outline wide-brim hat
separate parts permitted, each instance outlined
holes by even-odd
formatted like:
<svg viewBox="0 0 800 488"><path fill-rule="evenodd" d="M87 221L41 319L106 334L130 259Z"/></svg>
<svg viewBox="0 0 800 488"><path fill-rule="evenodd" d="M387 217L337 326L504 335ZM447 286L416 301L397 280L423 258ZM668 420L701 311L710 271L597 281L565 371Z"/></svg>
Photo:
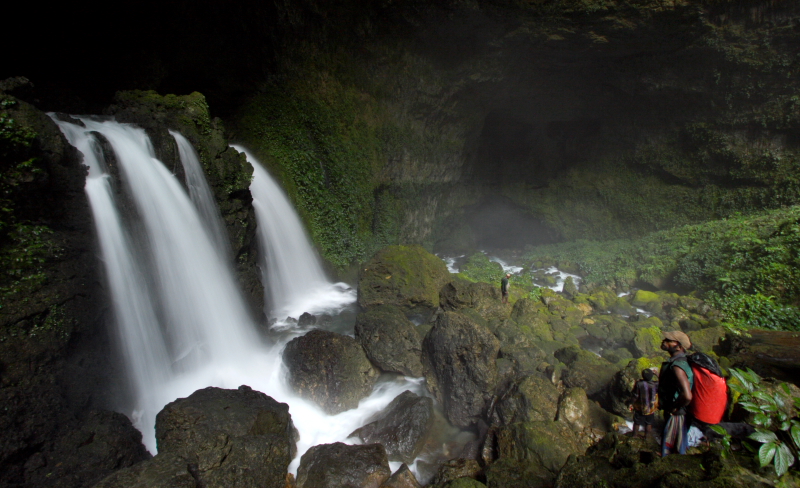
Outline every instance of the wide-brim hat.
<svg viewBox="0 0 800 488"><path fill-rule="evenodd" d="M691 347L692 343L688 335L683 332L679 331L664 331L663 334L664 338L675 341L679 342L686 351Z"/></svg>

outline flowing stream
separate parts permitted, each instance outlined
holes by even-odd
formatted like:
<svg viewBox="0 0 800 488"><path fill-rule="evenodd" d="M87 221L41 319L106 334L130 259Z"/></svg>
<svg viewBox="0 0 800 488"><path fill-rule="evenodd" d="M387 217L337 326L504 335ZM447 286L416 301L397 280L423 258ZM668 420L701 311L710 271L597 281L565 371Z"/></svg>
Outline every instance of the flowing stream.
<svg viewBox="0 0 800 488"><path fill-rule="evenodd" d="M180 134L173 132L186 173L189 192L155 156L150 140L141 128L89 117L77 117L86 127L58 120L51 115L71 144L82 153L89 170L85 188L92 209L111 296L120 351L125 360L135 402L120 407L143 433L144 444L155 454L155 415L168 403L209 386L237 389L242 383L290 405L290 413L299 432L298 453L289 470L296 473L300 456L313 445L342 441L357 443L347 436L404 390L424 394L421 378L392 378L378 383L371 396L361 401L358 408L330 417L313 404L295 396L285 385L281 353L287 341L301 333L287 321L279 322L287 332L270 341L261 338L237 288L224 231L193 148ZM247 155L256 172L251 186L266 262L265 284L272 317L295 316L303 312L337 314L355 302L355 292L344 284L328 282L295 212L281 190L256 160ZM109 173L110 161L115 162L122 188L116 188ZM105 146L113 149L113 160L102 151Z"/></svg>

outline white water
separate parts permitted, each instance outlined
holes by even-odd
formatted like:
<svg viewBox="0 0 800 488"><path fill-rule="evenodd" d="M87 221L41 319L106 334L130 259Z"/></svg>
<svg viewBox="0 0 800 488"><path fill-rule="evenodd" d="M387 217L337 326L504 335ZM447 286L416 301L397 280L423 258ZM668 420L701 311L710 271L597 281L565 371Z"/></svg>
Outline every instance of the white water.
<svg viewBox="0 0 800 488"><path fill-rule="evenodd" d="M267 315L280 320L290 317L296 318L304 312L316 314L345 306L355 301L355 291L343 283L331 284L326 277L316 253L311 246L300 219L284 192L253 155L241 146L233 145L236 150L244 153L255 170L250 188L258 224L258 233L263 259L261 263L265 290L265 302L269 308Z"/></svg>
<svg viewBox="0 0 800 488"><path fill-rule="evenodd" d="M230 245L222 218L212 192L206 180L197 154L190 142L182 134L170 130L169 132L175 140L178 147L180 159L186 176L186 182L191 200L197 208L213 242L224 256L231 256Z"/></svg>
<svg viewBox="0 0 800 488"><path fill-rule="evenodd" d="M245 384L291 406L289 411L300 434L298 454L289 469L296 472L301 454L314 445L341 441L406 389L423 394L422 380L405 378L379 384L370 396L360 402L359 408L330 417L316 406L293 395L285 386L281 353L289 337L269 346L261 343L255 333L255 326L238 292L229 263L213 241L211 226L204 220L179 182L155 157L145 132L132 126L82 117L85 128L55 120L72 144L81 151L90 170L85 189L92 206L114 310L119 341L130 375L135 402L123 408L142 432L145 445L155 454L155 416L166 404L209 386L232 388ZM342 293L340 284L330 284L322 277L305 284L297 272L301 264L292 265L292 291L305 296L297 297L284 290L285 308L333 313L354 300L352 289ZM113 147L126 191L135 204L135 212L141 220L136 236L125 231L130 225L117 210L112 187L93 131L102 134ZM309 301L326 294L337 297L322 305ZM308 290L322 290L314 294Z"/></svg>

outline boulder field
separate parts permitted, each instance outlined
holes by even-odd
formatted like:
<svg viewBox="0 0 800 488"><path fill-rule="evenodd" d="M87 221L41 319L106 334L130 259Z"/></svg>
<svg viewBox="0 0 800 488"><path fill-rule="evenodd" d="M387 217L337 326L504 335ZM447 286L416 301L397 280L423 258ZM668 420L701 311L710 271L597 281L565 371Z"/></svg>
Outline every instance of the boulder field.
<svg viewBox="0 0 800 488"><path fill-rule="evenodd" d="M357 316L355 338L317 329L288 343L284 353L289 383L296 392L332 414L354 408L370 391L378 374L423 375L430 395L423 397L406 390L351 435L363 445L336 443L311 447L301 458L296 479L286 471L295 451L297 436L288 407L244 385L237 390L207 388L168 405L156 418L159 455L113 473L95 487L169 486L382 487L482 487L665 486L678 487L775 486L747 453L724 457L717 446L700 448L688 455L659 458L655 441L630 438L616 433L627 417L631 388L643 369L658 366L667 355L658 349L662 330L684 330L694 339L694 349L715 356L724 369L741 365L790 377L798 364L791 347L793 337L762 331L747 335L732 334L718 323L716 312L699 299L662 292L637 292L620 298L609 290L573 291L571 297L546 289L503 305L493 285L469 282L443 273L444 265L420 248L387 247L363 268L358 291L369 289L370 299ZM393 474L388 462L404 462ZM401 272L394 268L401 259L407 268ZM416 460L416 475L408 468ZM390 281L404 272L403 281ZM423 279L414 273L439 279Z"/></svg>

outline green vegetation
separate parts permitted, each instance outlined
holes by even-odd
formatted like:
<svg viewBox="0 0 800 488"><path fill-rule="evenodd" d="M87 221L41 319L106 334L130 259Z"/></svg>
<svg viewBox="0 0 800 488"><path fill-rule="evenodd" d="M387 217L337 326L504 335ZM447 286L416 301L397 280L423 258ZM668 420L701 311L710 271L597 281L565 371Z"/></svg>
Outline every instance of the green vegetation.
<svg viewBox="0 0 800 488"><path fill-rule="evenodd" d="M577 265L587 285L609 285L625 290L641 282L657 286L697 291L723 312L729 324L745 328L755 327L798 331L800 314L796 306L800 303L800 272L798 252L800 248L800 206L696 225L690 225L650 234L640 239L601 242L584 240L533 248L525 255L528 261Z"/></svg>
<svg viewBox="0 0 800 488"><path fill-rule="evenodd" d="M374 175L378 168L382 149L375 104L351 88L345 87L327 78L324 90L316 90L311 87L297 87L292 91L275 86L251 100L240 119L240 125L247 128L242 136L283 184L309 228L312 238L326 258L340 269L365 256L372 243ZM383 217L384 239L391 240L391 218ZM390 197L384 197L381 209L390 213L394 205Z"/></svg>
<svg viewBox="0 0 800 488"><path fill-rule="evenodd" d="M31 145L36 135L33 130L15 120L11 111L18 103L12 98L1 98L0 103L0 303L11 297L24 297L30 292L40 287L46 279L42 266L47 259L60 251L50 238L52 233L49 228L26 221L19 216L18 200L30 185L35 183L44 172L35 158L31 157Z"/></svg>
<svg viewBox="0 0 800 488"><path fill-rule="evenodd" d="M489 260L489 257L485 254L480 252L469 256L466 262L459 270L459 276L473 282L483 282L492 284L499 287L501 280L505 274L500 264ZM517 274L513 274L509 280L510 286L510 291L514 291L514 295L520 295L519 291L526 296L531 293L537 288L533 286L529 277Z"/></svg>
<svg viewBox="0 0 800 488"><path fill-rule="evenodd" d="M749 422L757 429L748 438L761 445L756 452L756 459L762 468L772 464L778 477L782 476L794 465L800 446L800 420L797 416L800 412L800 397L793 396L788 384L781 383L772 388L766 388L759 375L750 369L744 370L733 368L729 371L734 378L729 383L730 388L738 398L738 405L751 414ZM730 446L730 439L722 428L716 427L715 431L723 436L723 444Z"/></svg>

